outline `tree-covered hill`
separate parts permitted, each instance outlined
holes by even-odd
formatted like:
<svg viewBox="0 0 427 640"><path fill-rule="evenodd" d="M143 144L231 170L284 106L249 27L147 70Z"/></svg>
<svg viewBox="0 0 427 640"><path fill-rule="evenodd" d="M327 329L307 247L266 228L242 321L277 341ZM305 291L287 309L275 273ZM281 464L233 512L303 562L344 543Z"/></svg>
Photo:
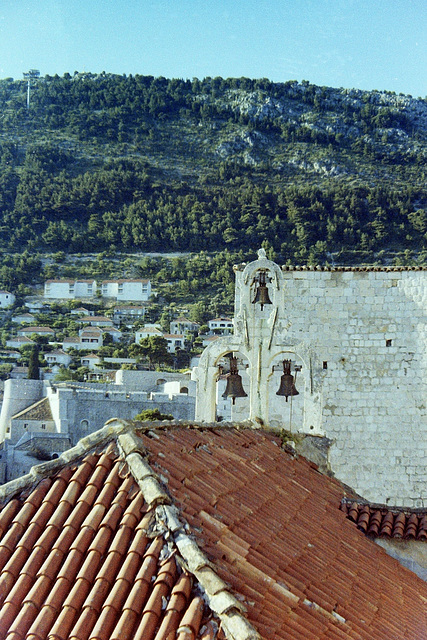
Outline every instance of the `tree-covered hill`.
<svg viewBox="0 0 427 640"><path fill-rule="evenodd" d="M249 250L263 243L284 261L319 263L333 259L343 262L373 261L400 255L399 259L427 262L427 101L389 92L336 89L295 82L275 83L265 80L209 78L189 81L141 76L78 73L33 80L27 109L27 83L10 79L0 81L0 250L14 252L23 250L84 252L111 249L119 251L188 251Z"/></svg>

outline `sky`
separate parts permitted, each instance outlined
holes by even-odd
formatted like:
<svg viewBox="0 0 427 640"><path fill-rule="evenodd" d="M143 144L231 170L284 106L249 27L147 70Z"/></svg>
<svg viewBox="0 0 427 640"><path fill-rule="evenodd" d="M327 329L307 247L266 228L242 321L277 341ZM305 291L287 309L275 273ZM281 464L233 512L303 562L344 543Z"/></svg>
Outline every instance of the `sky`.
<svg viewBox="0 0 427 640"><path fill-rule="evenodd" d="M79 72L153 75L174 78L234 77L267 78L273 81L302 80L321 86L385 90L427 98L427 0L0 0L0 78L12 77L19 80L28 69L40 69L41 76Z"/></svg>

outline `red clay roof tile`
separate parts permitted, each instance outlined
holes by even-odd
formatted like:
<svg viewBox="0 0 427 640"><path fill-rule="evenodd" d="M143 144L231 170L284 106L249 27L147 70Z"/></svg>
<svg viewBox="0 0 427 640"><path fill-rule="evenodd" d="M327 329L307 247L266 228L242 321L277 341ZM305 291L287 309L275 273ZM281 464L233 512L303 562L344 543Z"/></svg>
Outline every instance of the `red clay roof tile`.
<svg viewBox="0 0 427 640"><path fill-rule="evenodd" d="M427 587L364 537L345 517L351 518L370 535L384 535L384 522L397 535L414 539L427 534L427 520L423 514L395 514L387 520L387 511L362 505L360 524L358 503L339 505L346 491L336 482L319 474L302 458L292 458L281 449L279 438L260 431L225 428L193 429L177 427L157 429L155 439L141 432L138 442L154 471L166 479L182 522L188 521L201 548L205 550L219 575L247 608L247 617L266 640L302 639L369 640L373 637L404 640L420 640L427 625L425 607ZM0 629L6 629L7 639L29 640L66 639L132 640L136 638L212 640L216 634L211 612L190 592L192 579L177 566L174 556L164 561L170 554L173 534L165 532L151 540L158 517L154 509L148 511L143 496L114 443L96 453L92 452L43 481L29 494L14 495L0 513L0 593L4 600L0 610Z"/></svg>

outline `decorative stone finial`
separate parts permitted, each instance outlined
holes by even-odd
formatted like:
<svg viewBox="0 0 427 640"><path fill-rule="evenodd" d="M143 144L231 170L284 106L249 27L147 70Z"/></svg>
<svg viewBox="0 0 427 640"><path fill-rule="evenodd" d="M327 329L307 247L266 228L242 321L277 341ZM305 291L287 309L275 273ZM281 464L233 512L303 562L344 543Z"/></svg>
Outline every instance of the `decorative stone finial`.
<svg viewBox="0 0 427 640"><path fill-rule="evenodd" d="M260 248L257 253L258 255L258 259L265 259L267 258L265 249L264 248Z"/></svg>

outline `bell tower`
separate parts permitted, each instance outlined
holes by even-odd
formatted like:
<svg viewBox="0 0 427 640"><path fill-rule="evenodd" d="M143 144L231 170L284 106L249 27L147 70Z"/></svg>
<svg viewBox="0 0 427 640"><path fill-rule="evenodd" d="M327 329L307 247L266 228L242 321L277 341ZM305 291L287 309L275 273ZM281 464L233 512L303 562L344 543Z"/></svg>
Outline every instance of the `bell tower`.
<svg viewBox="0 0 427 640"><path fill-rule="evenodd" d="M318 400L310 387L310 370L312 358L308 347L302 343L295 344L294 339L288 339L289 321L287 314L285 282L280 266L267 259L264 248L258 251L258 259L248 264L234 267L236 277L235 292L234 335L220 337L203 351L197 371L196 420L210 422L216 420L216 384L221 373L221 363L226 355L230 360L230 369L226 376L227 386L224 396L232 398L234 415L238 420L247 419L279 428L294 429L300 431L307 429L307 409L310 416L310 433L320 433L320 410ZM245 373L243 381L240 373Z"/></svg>

